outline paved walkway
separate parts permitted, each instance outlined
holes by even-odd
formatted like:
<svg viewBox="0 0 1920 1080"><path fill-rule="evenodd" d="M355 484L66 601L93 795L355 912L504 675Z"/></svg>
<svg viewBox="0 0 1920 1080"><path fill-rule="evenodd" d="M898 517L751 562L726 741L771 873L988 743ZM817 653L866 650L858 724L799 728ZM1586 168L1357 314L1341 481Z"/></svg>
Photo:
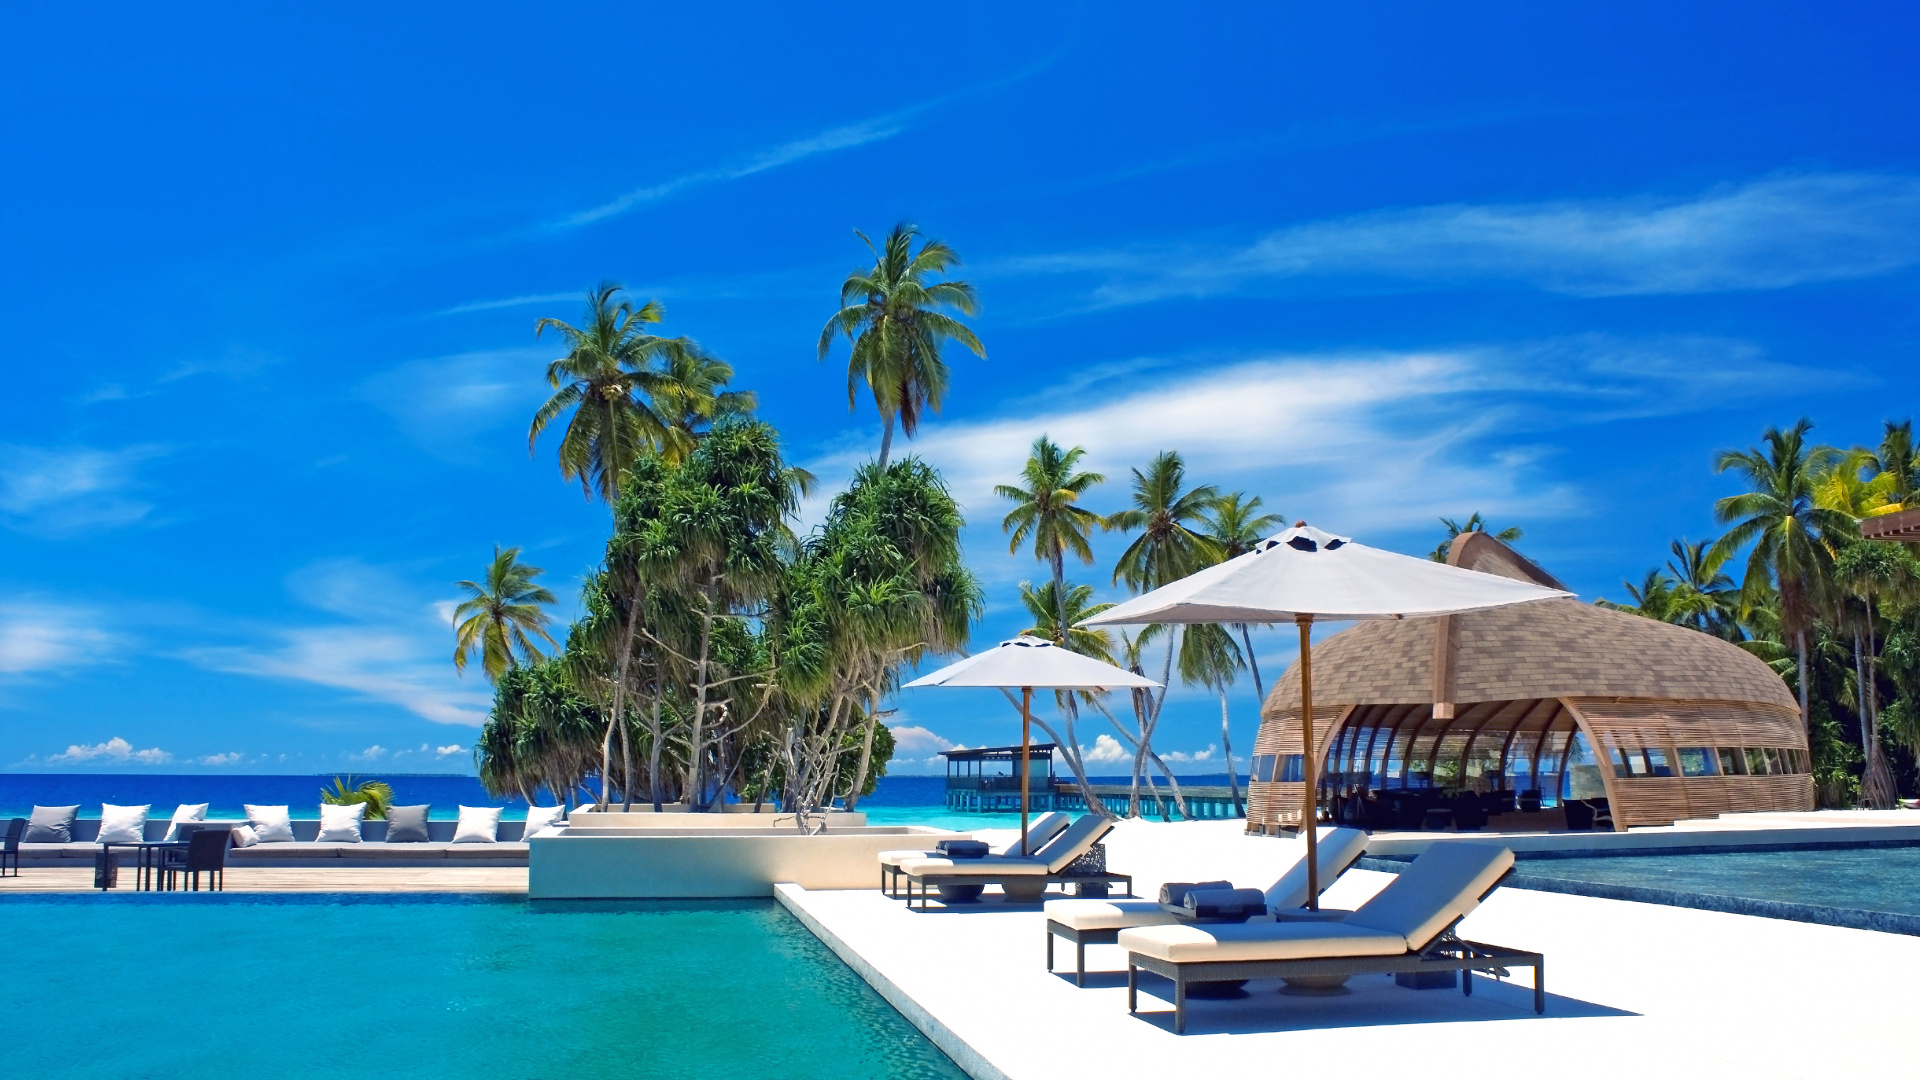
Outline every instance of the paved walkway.
<svg viewBox="0 0 1920 1080"><path fill-rule="evenodd" d="M782 885L780 899L977 1079L1052 1080L1074 1074L1225 1077L1255 1074L1337 1077L1386 1073L1433 1080L1536 1073L1557 1078L1909 1076L1920 1046L1911 1018L1920 1010L1920 938L1550 893L1502 889L1462 925L1463 936L1546 953L1549 1013L1535 1018L1524 972L1516 985L1477 979L1475 993L1400 990L1385 976L1356 978L1351 996L1319 999L1281 996L1274 981L1255 981L1245 1000L1190 1003L1188 1035L1171 1033L1170 984L1146 977L1141 1017L1126 1013L1124 955L1115 946L1089 948L1089 987L1043 970L1044 921L1037 907L1004 908L993 894L979 906L914 913L875 891L809 892ZM1137 872L1142 896L1156 891L1161 880L1218 876L1251 886L1271 879L1275 841L1240 835L1238 822L1122 823L1109 840L1109 865ZM1327 906L1355 907L1391 878L1356 869L1328 890ZM1071 949L1061 949L1061 968L1070 968Z"/></svg>

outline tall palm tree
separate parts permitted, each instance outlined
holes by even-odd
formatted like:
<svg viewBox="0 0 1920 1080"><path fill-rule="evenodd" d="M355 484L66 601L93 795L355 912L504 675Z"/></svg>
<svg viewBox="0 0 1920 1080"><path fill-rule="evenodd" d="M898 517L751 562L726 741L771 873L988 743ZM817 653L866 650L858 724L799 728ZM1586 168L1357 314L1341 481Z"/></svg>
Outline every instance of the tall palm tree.
<svg viewBox="0 0 1920 1080"><path fill-rule="evenodd" d="M1878 739L1877 662L1877 606L1888 601L1905 608L1920 598L1920 564L1904 546L1856 541L1845 546L1834 562L1835 583L1843 597L1859 601L1857 605L1842 603L1838 621L1851 631L1854 643L1855 674L1861 737L1866 764L1861 791L1871 808L1891 809L1899 795Z"/></svg>
<svg viewBox="0 0 1920 1080"><path fill-rule="evenodd" d="M488 566L483 584L466 579L455 583L470 594L452 613L458 642L453 658L456 669L463 672L471 656L480 655L483 669L489 681L497 681L503 673L523 659L534 663L545 657L532 640L537 637L551 647L556 644L546 629L552 619L541 607L557 602L553 594L533 580L545 572L540 568L519 562L520 547L502 549L496 544L494 557Z"/></svg>
<svg viewBox="0 0 1920 1080"><path fill-rule="evenodd" d="M1190 686L1198 685L1215 691L1220 701L1222 750L1227 762L1231 797L1237 814L1244 814L1234 767L1230 735L1230 716L1227 692L1240 670L1246 667L1239 647L1225 627L1218 624L1195 624L1187 627L1181 641L1179 667L1183 683Z"/></svg>
<svg viewBox="0 0 1920 1080"><path fill-rule="evenodd" d="M994 493L1017 504L1003 519L1003 531L1010 532L1009 554L1031 538L1034 557L1048 563L1052 578L1051 594L1059 607L1053 614L1056 631L1073 625L1065 610L1069 597L1064 578L1064 559L1069 552L1088 565L1094 561L1088 533L1105 522L1101 516L1079 504L1080 497L1106 479L1102 474L1075 470L1085 451L1081 446L1064 451L1044 434L1035 441L1021 475L1025 486L997 485ZM1067 644L1065 640L1055 635L1056 643Z"/></svg>
<svg viewBox="0 0 1920 1080"><path fill-rule="evenodd" d="M1475 511L1462 524L1446 517L1439 519L1447 530L1447 536L1428 557L1433 561L1442 563L1446 562L1452 540L1463 533L1479 531L1491 533L1494 538L1506 543L1516 542L1524 535L1522 529L1516 526L1493 532L1480 512Z"/></svg>
<svg viewBox="0 0 1920 1080"><path fill-rule="evenodd" d="M1898 422L1886 421L1884 436L1876 456L1875 467L1876 472L1892 477L1891 494L1894 502L1905 504L1914 500L1916 495L1916 482L1920 480L1920 451L1914 444L1911 420Z"/></svg>
<svg viewBox="0 0 1920 1080"><path fill-rule="evenodd" d="M891 231L878 249L864 233L854 230L876 257L872 268L852 271L841 285L840 308L822 330L818 345L818 359L825 360L836 334L844 334L852 343L848 369L849 410L855 406L858 382L866 381L885 425L878 463L886 467L896 418L906 437L913 437L925 409L939 410L948 385L949 370L941 354L945 341L957 341L984 359L984 348L971 329L939 308L971 316L977 312L976 292L970 282L930 280L960 263L958 255L942 241L926 240L915 253L912 242L921 235L914 226L902 223Z"/></svg>
<svg viewBox="0 0 1920 1080"><path fill-rule="evenodd" d="M656 378L655 362L677 360L694 348L685 338L671 339L645 333L643 327L660 322L665 309L655 300L638 307L617 298L622 286L607 281L589 293L586 325L578 328L554 318L541 318L536 324L536 337L551 328L560 334L570 351L548 365L546 377L555 392L535 413L527 436L530 455L541 432L567 409L573 410L558 450L562 478L578 481L589 499L596 493L610 505L617 499L625 470L645 451L662 449L670 440L671 423L657 412L645 395Z"/></svg>
<svg viewBox="0 0 1920 1080"><path fill-rule="evenodd" d="M1710 553L1710 543L1705 541L1689 544L1683 538L1671 542L1670 547L1673 557L1666 563L1673 582L1668 621L1679 623L1728 640L1739 640L1737 589L1730 575L1723 571L1726 555Z"/></svg>
<svg viewBox="0 0 1920 1080"><path fill-rule="evenodd" d="M1194 528L1205 523L1207 512L1221 495L1212 484L1186 489L1184 461L1176 450L1158 453L1144 472L1133 468L1133 506L1108 517L1108 528L1141 533L1121 555L1113 575L1115 583L1123 581L1138 593L1159 588L1220 560L1221 548L1212 538ZM1135 789L1149 750L1151 735L1164 702L1172 670L1177 631L1169 629L1161 679L1162 689L1144 723L1134 757ZM1142 640L1157 633L1151 625L1140 632Z"/></svg>
<svg viewBox="0 0 1920 1080"><path fill-rule="evenodd" d="M1813 424L1805 418L1788 431L1770 427L1763 435L1764 446L1721 453L1716 470L1735 473L1744 478L1752 490L1715 501L1716 519L1733 527L1714 544L1709 554L1724 558L1751 543L1742 589L1748 602L1762 595L1770 583L1777 592L1781 632L1795 647L1798 700L1803 727L1810 728L1810 667L1811 633L1831 584L1832 554L1826 539L1850 533L1855 520L1842 512L1819 507L1814 497L1817 475L1840 455L1833 447L1809 445L1805 436Z"/></svg>

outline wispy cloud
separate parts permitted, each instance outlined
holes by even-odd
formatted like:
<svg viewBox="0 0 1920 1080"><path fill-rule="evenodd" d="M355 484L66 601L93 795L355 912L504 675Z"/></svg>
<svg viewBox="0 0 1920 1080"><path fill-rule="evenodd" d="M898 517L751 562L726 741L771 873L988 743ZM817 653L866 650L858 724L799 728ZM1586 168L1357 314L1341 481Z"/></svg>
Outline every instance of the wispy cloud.
<svg viewBox="0 0 1920 1080"><path fill-rule="evenodd" d="M925 727L905 723L887 725L894 740L896 757L926 758L956 747L954 742Z"/></svg>
<svg viewBox="0 0 1920 1080"><path fill-rule="evenodd" d="M1385 210L1289 226L1244 245L1193 244L1043 254L981 266L978 276L1035 274L1088 278L1087 305L1094 308L1273 289L1283 282L1322 279L1440 285L1516 282L1545 291L1587 297L1777 289L1808 283L1876 276L1920 265L1920 176L1869 173L1793 174L1719 186L1691 197L1575 200L1512 204L1453 204Z"/></svg>
<svg viewBox="0 0 1920 1080"><path fill-rule="evenodd" d="M610 218L684 191L751 176L818 156L890 138L905 130L908 117L919 109L910 109L827 129L756 152L730 164L691 172L653 184L633 189L596 207L575 213L555 224L558 229L575 228Z"/></svg>
<svg viewBox="0 0 1920 1080"><path fill-rule="evenodd" d="M155 765L169 763L174 759L172 754L159 748L136 749L126 739L115 736L102 743L90 745L72 744L65 752L49 755L45 760L50 764L74 764L78 763Z"/></svg>
<svg viewBox="0 0 1920 1080"><path fill-rule="evenodd" d="M583 295L583 289L573 291L523 295L509 298L462 303L434 313L444 316L543 304L579 301Z"/></svg>
<svg viewBox="0 0 1920 1080"><path fill-rule="evenodd" d="M448 744L433 748L435 755L442 759L467 753L467 748L458 744Z"/></svg>
<svg viewBox="0 0 1920 1080"><path fill-rule="evenodd" d="M100 615L90 609L49 603L25 602L0 603L0 675L19 675L77 667L100 662L117 639L102 627Z"/></svg>
<svg viewBox="0 0 1920 1080"><path fill-rule="evenodd" d="M240 764L244 758L244 753L240 751L232 751L207 755L198 759L199 764L207 766L221 767Z"/></svg>
<svg viewBox="0 0 1920 1080"><path fill-rule="evenodd" d="M391 416L398 426L430 454L455 462L480 461L479 439L510 423L523 427L548 392L542 376L546 362L565 351L556 345L464 353L405 362L364 380L355 391L359 397Z"/></svg>
<svg viewBox="0 0 1920 1080"><path fill-rule="evenodd" d="M451 631L435 603L419 598L404 577L385 567L371 566L352 558L316 561L288 578L288 589L306 604L344 620L335 624L267 631L260 642L245 645L196 647L181 654L190 662L211 670L312 683L349 691L367 700L393 704L434 723L475 726L483 723L492 698L482 682L460 680L451 666Z"/></svg>
<svg viewBox="0 0 1920 1080"><path fill-rule="evenodd" d="M152 504L126 494L139 486L138 465L166 454L168 449L157 445L141 445L112 450L78 446L52 448L0 444L0 521L19 531L58 536L73 533L114 529L138 523L153 510Z"/></svg>

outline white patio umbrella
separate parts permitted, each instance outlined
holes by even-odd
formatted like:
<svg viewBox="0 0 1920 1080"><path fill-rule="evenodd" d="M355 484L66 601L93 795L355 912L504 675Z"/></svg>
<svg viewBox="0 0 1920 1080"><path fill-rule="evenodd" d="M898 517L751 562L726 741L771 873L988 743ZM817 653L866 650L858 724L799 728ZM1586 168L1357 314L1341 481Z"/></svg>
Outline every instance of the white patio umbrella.
<svg viewBox="0 0 1920 1080"><path fill-rule="evenodd" d="M1021 689L1022 728L1020 783L1021 805L1021 851L1026 849L1029 808L1030 705L1034 688L1098 691L1119 687L1157 688L1159 683L1097 659L1081 655L1040 638L1021 636L949 665L909 683L907 687L940 686Z"/></svg>
<svg viewBox="0 0 1920 1080"><path fill-rule="evenodd" d="M1313 620L1340 621L1437 616L1571 596L1568 592L1372 548L1297 522L1295 527L1260 543L1254 550L1127 601L1082 622L1083 626L1190 623L1271 623L1292 620L1298 625L1301 674L1304 790L1302 822L1308 845L1309 907L1317 907L1318 886L1315 853L1317 802L1312 724L1310 633Z"/></svg>

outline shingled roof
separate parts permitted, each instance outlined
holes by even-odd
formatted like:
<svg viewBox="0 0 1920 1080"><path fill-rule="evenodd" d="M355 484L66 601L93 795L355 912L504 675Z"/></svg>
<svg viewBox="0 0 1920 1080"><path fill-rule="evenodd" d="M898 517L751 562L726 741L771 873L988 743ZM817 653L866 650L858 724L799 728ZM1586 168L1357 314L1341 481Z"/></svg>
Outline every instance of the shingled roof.
<svg viewBox="0 0 1920 1080"><path fill-rule="evenodd" d="M1797 710L1797 702L1781 678L1763 662L1738 647L1698 631L1571 600L1550 600L1453 616L1455 652L1452 699L1458 703L1557 697L1624 697L1672 700L1770 703ZM1313 646L1315 712L1322 705L1421 703L1433 701L1436 619L1361 622ZM1271 716L1296 711L1300 700L1297 663L1276 684L1264 710Z"/></svg>

